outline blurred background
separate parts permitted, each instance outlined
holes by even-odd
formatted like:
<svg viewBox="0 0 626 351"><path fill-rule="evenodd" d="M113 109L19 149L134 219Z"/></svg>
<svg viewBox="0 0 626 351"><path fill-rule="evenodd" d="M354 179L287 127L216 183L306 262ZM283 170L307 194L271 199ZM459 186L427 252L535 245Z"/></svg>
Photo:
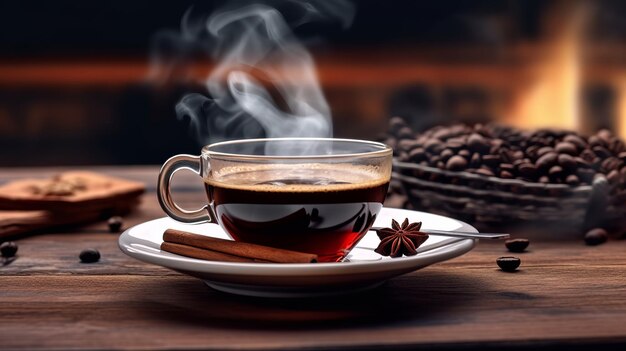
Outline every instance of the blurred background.
<svg viewBox="0 0 626 351"><path fill-rule="evenodd" d="M391 1L354 1L355 15L349 28L331 24L297 28L296 33L314 57L321 87L332 111L335 137L375 138L385 131L390 116L404 116L416 130L454 121L481 123L493 121L524 128L559 127L588 134L605 127L626 138L626 2L614 0L588 1L485 0ZM187 92L202 91L201 82L216 64L209 59L192 61L182 74L154 75L154 37L164 30L177 30L187 9L209 12L224 2L202 1L133 1L111 0L104 2L58 0L53 2L3 1L0 8L0 166L131 164L159 164L175 153L198 153L202 142L191 136L188 121L176 117L175 105Z"/></svg>

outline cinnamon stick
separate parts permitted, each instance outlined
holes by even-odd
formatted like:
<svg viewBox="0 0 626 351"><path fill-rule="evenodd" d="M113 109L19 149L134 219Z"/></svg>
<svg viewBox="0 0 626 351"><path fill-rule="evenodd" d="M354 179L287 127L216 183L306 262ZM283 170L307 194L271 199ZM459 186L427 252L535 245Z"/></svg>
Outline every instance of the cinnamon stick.
<svg viewBox="0 0 626 351"><path fill-rule="evenodd" d="M180 244L173 249L178 250L177 254L198 258L209 259L201 257L191 256L191 253L208 257L218 257L214 253L219 253L234 256L240 259L247 259L252 260L247 262L256 262L291 263L308 263L317 262L317 255L253 244L210 237L178 230L172 229L167 229L163 235L164 244L168 243L173 244ZM201 253L197 251L198 249L213 252L211 253ZM230 257L231 262L245 262L247 261L231 261L235 258ZM172 249L172 245L165 245L166 248ZM224 260L222 259L212 259L215 260ZM181 252L185 249L185 253Z"/></svg>
<svg viewBox="0 0 626 351"><path fill-rule="evenodd" d="M172 253L184 256L206 260L212 261L235 262L267 262L269 261L257 260L250 258L237 256L215 251L199 248L192 246L179 244L168 242L163 242L161 245L161 250Z"/></svg>

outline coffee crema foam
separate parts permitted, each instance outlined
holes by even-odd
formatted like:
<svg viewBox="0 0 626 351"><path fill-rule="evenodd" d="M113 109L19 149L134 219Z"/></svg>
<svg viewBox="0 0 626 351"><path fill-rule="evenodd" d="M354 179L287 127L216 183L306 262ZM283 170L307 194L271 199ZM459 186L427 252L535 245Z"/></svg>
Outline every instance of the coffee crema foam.
<svg viewBox="0 0 626 351"><path fill-rule="evenodd" d="M217 172L213 172L204 180L208 185L241 190L265 192L328 192L367 188L379 186L390 181L390 173L382 170L377 166L313 164L274 165L236 166L224 167Z"/></svg>

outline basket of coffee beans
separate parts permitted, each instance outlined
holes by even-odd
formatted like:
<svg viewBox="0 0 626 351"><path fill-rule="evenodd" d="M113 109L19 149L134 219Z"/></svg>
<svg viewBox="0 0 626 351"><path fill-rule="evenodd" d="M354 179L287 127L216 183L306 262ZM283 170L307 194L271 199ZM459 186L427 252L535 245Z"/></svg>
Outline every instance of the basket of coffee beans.
<svg viewBox="0 0 626 351"><path fill-rule="evenodd" d="M531 132L494 124L472 126L463 124L437 126L418 134L413 132L400 117L390 119L389 138L385 141L395 149L394 177L401 182L412 206L416 209L445 214L476 224L486 224L490 227L513 224L520 221L565 222L570 226L582 228L597 225L599 221L626 219L626 146L623 141L606 130L602 130L588 137L569 131L546 129Z"/></svg>

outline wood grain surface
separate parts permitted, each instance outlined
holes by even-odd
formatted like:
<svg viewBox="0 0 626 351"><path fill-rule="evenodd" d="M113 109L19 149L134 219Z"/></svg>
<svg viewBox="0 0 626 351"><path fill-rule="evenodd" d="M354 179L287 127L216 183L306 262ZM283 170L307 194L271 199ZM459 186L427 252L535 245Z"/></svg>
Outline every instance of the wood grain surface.
<svg viewBox="0 0 626 351"><path fill-rule="evenodd" d="M105 221L87 226L55 232L43 232L17 240L19 251L15 260L0 267L0 349L82 349L217 349L363 349L368 350L391 349L594 349L601 350L620 349L626 346L626 241L612 241L596 247L585 246L575 235L558 241L533 239L527 253L515 254L523 260L517 273L502 273L495 264L496 257L509 255L501 242L481 242L477 248L464 256L393 279L377 289L356 295L315 299L265 299L234 296L214 291L198 280L166 269L137 261L124 255L117 247L118 234L109 233ZM139 210L124 218L125 227L164 216L156 201L153 184L158 170L154 168L105 168L105 172L145 181L149 189ZM189 207L200 205L204 196L200 184L194 185L195 178L184 176L176 179L179 189L174 198ZM99 263L80 264L78 253L88 247L97 248L103 256ZM32 170L0 170L0 180L14 179ZM55 170L36 170L42 176ZM513 233L517 238L533 233Z"/></svg>

